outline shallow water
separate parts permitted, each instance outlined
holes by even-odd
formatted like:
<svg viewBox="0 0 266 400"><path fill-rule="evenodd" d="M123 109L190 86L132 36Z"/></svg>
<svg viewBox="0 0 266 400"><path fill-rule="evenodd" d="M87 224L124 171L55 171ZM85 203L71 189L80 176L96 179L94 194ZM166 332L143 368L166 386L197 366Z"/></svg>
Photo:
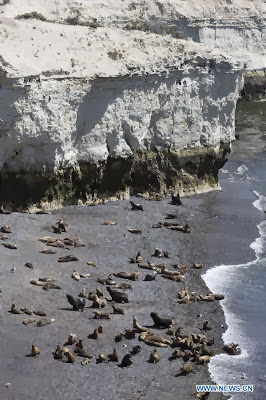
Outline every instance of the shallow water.
<svg viewBox="0 0 266 400"><path fill-rule="evenodd" d="M254 251L254 261L247 260L247 264L216 266L208 271L204 276L205 281L212 291L224 294L226 299L222 302L225 313L228 328L223 337L225 343L232 341L239 343L242 350L241 354L234 357L222 354L213 358L209 366L210 371L217 384L254 384L254 393L232 394L232 400L244 399L261 400L266 398L266 310L265 306L266 288L266 226L265 215L263 211L266 207L266 102L261 102L239 104L236 117L236 132L240 134L240 139L234 143L230 159L221 172L221 177L226 178L230 181L243 180L249 183L249 191L254 192L254 202L249 207L255 207L261 211L261 222L258 226L258 234L256 239L251 237L251 247Z"/></svg>

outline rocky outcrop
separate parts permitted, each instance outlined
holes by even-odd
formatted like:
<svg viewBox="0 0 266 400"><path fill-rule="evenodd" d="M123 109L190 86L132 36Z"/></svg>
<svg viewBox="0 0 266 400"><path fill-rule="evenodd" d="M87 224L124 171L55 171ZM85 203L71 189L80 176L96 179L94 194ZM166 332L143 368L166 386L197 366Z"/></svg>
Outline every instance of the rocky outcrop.
<svg viewBox="0 0 266 400"><path fill-rule="evenodd" d="M101 20L88 21L85 12L77 15L77 10L59 10L62 2L40 2L34 9L34 18L26 16L33 7L33 2L29 0L18 9L14 0L3 7L4 11L0 21L0 35L6 39L0 43L0 149L1 201L11 201L20 205L48 202L55 204L81 201L85 203L96 197L124 196L137 191L153 191L167 193L175 189L186 194L218 187L218 170L225 162L234 134L234 118L235 106L242 83L242 66L230 57L203 45L161 34L121 28L122 15L118 14L118 21L106 11ZM70 11L78 19L66 21ZM91 9L84 5L87 15ZM99 27L104 23L110 27Z"/></svg>

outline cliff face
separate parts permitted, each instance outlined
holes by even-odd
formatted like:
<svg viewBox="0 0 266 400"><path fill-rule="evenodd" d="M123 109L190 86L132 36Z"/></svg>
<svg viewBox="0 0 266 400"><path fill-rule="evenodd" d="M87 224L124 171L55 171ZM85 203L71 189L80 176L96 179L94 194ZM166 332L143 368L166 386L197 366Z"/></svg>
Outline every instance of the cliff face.
<svg viewBox="0 0 266 400"><path fill-rule="evenodd" d="M207 190L217 186L218 169L224 164L234 133L234 111L242 81L242 66L228 56L199 44L159 34L133 29L122 29L121 23L127 23L132 13L138 13L147 2L139 2L125 14L125 6L115 19L115 12L107 2L91 2L90 7L81 2L79 7L63 8L63 2L40 1L37 6L28 0L18 9L17 2L13 1L2 7L4 11L0 21L0 35L5 39L0 42L0 143L1 201L12 201L20 204L44 202L71 202L81 200L85 202L97 196L119 196L138 191L153 191L166 193L172 190L178 190L185 193ZM50 22L33 19L14 19L14 17L33 10L43 14ZM86 20L93 15L106 27L91 28L92 21ZM66 23L66 18L76 16L78 25L72 26ZM154 7L162 14L159 2L152 2ZM175 13L170 6L167 12ZM88 26L81 26L86 21Z"/></svg>

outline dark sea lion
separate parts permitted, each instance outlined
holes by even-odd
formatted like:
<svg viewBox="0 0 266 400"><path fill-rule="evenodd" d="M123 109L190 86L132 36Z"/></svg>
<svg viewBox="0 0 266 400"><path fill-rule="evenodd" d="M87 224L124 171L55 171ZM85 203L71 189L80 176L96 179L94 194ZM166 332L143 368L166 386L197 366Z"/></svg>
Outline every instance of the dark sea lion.
<svg viewBox="0 0 266 400"><path fill-rule="evenodd" d="M50 211L46 210L40 210L35 213L37 214L50 214Z"/></svg>
<svg viewBox="0 0 266 400"><path fill-rule="evenodd" d="M13 243L3 242L2 241L2 245L7 248L12 249L17 249L17 245Z"/></svg>
<svg viewBox="0 0 266 400"><path fill-rule="evenodd" d="M171 327L174 323L174 320L173 320L169 318L164 318L160 317L157 313L153 312L152 311L150 315L154 322L154 326L157 327L162 327L167 328Z"/></svg>
<svg viewBox="0 0 266 400"><path fill-rule="evenodd" d="M68 295L68 293L66 296L69 303L73 306L73 310L76 311L82 310L80 311L83 312L83 310L86 304L86 300L84 298L80 298L74 299L72 295Z"/></svg>
<svg viewBox="0 0 266 400"><path fill-rule="evenodd" d="M6 214L4 215L11 214L11 211L7 210L5 210L3 205L0 205L0 214Z"/></svg>
<svg viewBox="0 0 266 400"><path fill-rule="evenodd" d="M133 329L126 329L124 335L124 336L127 340L131 340L135 338L136 336L136 331Z"/></svg>
<svg viewBox="0 0 266 400"><path fill-rule="evenodd" d="M78 261L77 257L70 255L66 255L68 256L63 256L59 257L58 262L67 262Z"/></svg>
<svg viewBox="0 0 266 400"><path fill-rule="evenodd" d="M39 320L36 325L38 327L42 327L50 324L56 321L55 320L54 318L48 319L44 318L40 320Z"/></svg>
<svg viewBox="0 0 266 400"><path fill-rule="evenodd" d="M42 311L37 310L32 312L35 313L33 314L40 316L46 316L46 313Z"/></svg>
<svg viewBox="0 0 266 400"><path fill-rule="evenodd" d="M153 272L155 273L146 274L145 279L144 277L144 281L151 281L155 280L156 276L157 276L157 272Z"/></svg>
<svg viewBox="0 0 266 400"><path fill-rule="evenodd" d="M128 228L128 232L135 234L142 234L142 230L141 229L133 228Z"/></svg>
<svg viewBox="0 0 266 400"><path fill-rule="evenodd" d="M139 251L136 256L135 258L130 258L129 261L130 259L130 263L141 263L142 261L142 259L141 252Z"/></svg>
<svg viewBox="0 0 266 400"><path fill-rule="evenodd" d="M116 362L120 361L119 360L119 357L118 352L116 348L114 348L113 353L109 354L108 357L109 361Z"/></svg>
<svg viewBox="0 0 266 400"><path fill-rule="evenodd" d="M231 355L238 355L241 353L241 349L238 346L240 345L233 342L231 342L229 343L224 345L224 348L223 346L224 351Z"/></svg>
<svg viewBox="0 0 266 400"><path fill-rule="evenodd" d="M3 225L0 230L2 233L12 233L11 229L9 225Z"/></svg>
<svg viewBox="0 0 266 400"><path fill-rule="evenodd" d="M139 345L134 346L132 349L130 353L133 355L135 355L139 354L142 348L142 347L139 343Z"/></svg>
<svg viewBox="0 0 266 400"><path fill-rule="evenodd" d="M121 362L121 367L127 367L131 366L133 362L132 360L132 356L129 352L128 354L126 354L123 358Z"/></svg>
<svg viewBox="0 0 266 400"><path fill-rule="evenodd" d="M115 314L120 314L124 315L124 310L121 308L119 308L114 305L112 305L114 315Z"/></svg>
<svg viewBox="0 0 266 400"><path fill-rule="evenodd" d="M159 362L160 358L160 357L157 352L157 349L154 349L150 354L148 362L150 363L154 363L154 364L158 362Z"/></svg>
<svg viewBox="0 0 266 400"><path fill-rule="evenodd" d="M217 300L223 300L225 298L224 295L217 294L213 294L213 295L216 301Z"/></svg>
<svg viewBox="0 0 266 400"><path fill-rule="evenodd" d="M176 194L172 194L172 204L175 205L179 206L182 205L182 202L180 198L180 194L178 193Z"/></svg>
<svg viewBox="0 0 266 400"><path fill-rule="evenodd" d="M66 227L67 226L69 226L68 223L61 218L60 218L58 222L56 223L58 226L58 228L62 231L59 233L63 232L67 232Z"/></svg>
<svg viewBox="0 0 266 400"><path fill-rule="evenodd" d="M90 339L94 339L94 340L98 339L99 333L99 332L98 328L95 328L93 333L89 334L88 337Z"/></svg>
<svg viewBox="0 0 266 400"><path fill-rule="evenodd" d="M123 333L122 332L118 332L115 337L115 342L120 342L121 341L123 337Z"/></svg>
<svg viewBox="0 0 266 400"><path fill-rule="evenodd" d="M103 353L99 353L98 358L96 360L97 365L99 363L105 362L106 360L106 358L104 354Z"/></svg>
<svg viewBox="0 0 266 400"><path fill-rule="evenodd" d="M54 359L62 360L64 358L64 354L65 354L63 349L61 349L60 345L57 345L55 352L53 353L54 357Z"/></svg>
<svg viewBox="0 0 266 400"><path fill-rule="evenodd" d="M92 358L92 355L87 352L85 352L87 351L78 347L76 349L75 347L74 353L81 357L87 358L90 359Z"/></svg>
<svg viewBox="0 0 266 400"><path fill-rule="evenodd" d="M213 326L209 324L209 322L207 319L203 324L203 330L205 331L214 329L213 328Z"/></svg>
<svg viewBox="0 0 266 400"><path fill-rule="evenodd" d="M28 262L26 264L25 262L25 267L29 268L30 269L34 269L33 265L31 264L33 263Z"/></svg>
<svg viewBox="0 0 266 400"><path fill-rule="evenodd" d="M130 201L131 207L132 207L131 210L138 211L138 210L143 211L143 206L132 201Z"/></svg>
<svg viewBox="0 0 266 400"><path fill-rule="evenodd" d="M113 301L117 303L127 303L129 302L128 297L125 293L121 292L110 287L107 287L107 291L108 291Z"/></svg>
<svg viewBox="0 0 266 400"><path fill-rule="evenodd" d="M54 225L50 227L53 229L53 233L60 234L62 233L61 228L57 226L54 226Z"/></svg>

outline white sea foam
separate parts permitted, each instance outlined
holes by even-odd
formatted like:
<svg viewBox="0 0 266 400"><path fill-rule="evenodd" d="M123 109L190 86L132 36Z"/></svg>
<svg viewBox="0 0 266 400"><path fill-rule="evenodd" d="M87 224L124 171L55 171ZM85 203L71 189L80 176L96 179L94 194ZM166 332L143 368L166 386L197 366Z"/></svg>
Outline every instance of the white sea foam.
<svg viewBox="0 0 266 400"><path fill-rule="evenodd" d="M240 175L244 175L246 174L248 170L247 166L243 163L236 169L238 170L234 173Z"/></svg>

